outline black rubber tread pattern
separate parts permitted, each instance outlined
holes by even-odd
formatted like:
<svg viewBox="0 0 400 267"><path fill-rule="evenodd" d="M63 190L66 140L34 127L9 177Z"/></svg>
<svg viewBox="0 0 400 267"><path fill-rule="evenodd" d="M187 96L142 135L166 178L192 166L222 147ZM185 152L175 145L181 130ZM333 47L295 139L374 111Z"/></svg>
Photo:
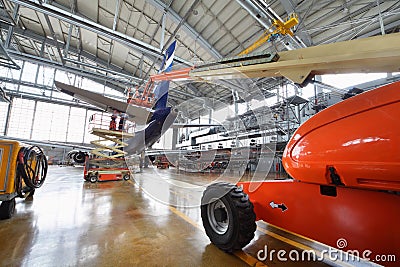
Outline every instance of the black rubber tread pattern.
<svg viewBox="0 0 400 267"><path fill-rule="evenodd" d="M247 194L243 192L242 188L229 183L220 182L211 185L204 191L202 199L201 214L205 230L212 243L222 250L230 253L236 250L240 250L250 242L254 237L254 233L256 229L256 223L255 225L256 216L253 209L253 205L250 201ZM229 204L230 218L231 218L227 233L221 235L213 231L209 223L207 212L207 207L209 200L214 198L217 198L224 202L225 205Z"/></svg>
<svg viewBox="0 0 400 267"><path fill-rule="evenodd" d="M84 152L80 151L75 153L74 153L72 157L72 158L75 162L80 164L84 163L86 158L86 154Z"/></svg>
<svg viewBox="0 0 400 267"><path fill-rule="evenodd" d="M93 174L92 174L88 176L88 180L92 183L96 183L98 180L98 179L97 175ZM92 179L93 176L95 179Z"/></svg>
<svg viewBox="0 0 400 267"><path fill-rule="evenodd" d="M1 203L0 208L0 218L1 220L6 219L10 219L13 215L15 211L15 206L16 204L15 199L11 199L13 200L4 201Z"/></svg>

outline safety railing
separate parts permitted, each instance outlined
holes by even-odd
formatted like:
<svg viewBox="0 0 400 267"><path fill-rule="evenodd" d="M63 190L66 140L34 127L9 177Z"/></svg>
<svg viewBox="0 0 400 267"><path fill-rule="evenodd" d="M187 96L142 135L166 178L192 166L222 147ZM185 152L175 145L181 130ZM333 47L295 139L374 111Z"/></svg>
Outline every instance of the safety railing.
<svg viewBox="0 0 400 267"><path fill-rule="evenodd" d="M113 114L112 115L108 114L94 113L96 114L91 115L89 119L89 121L88 128L91 132L94 128L104 130L117 131L134 134L135 130L136 124L133 122L127 119L127 115L123 113Z"/></svg>

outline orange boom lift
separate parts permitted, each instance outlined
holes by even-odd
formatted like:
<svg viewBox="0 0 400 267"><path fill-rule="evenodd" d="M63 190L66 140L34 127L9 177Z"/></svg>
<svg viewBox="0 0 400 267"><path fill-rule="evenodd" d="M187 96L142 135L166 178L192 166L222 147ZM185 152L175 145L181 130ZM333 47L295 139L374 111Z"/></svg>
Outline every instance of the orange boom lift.
<svg viewBox="0 0 400 267"><path fill-rule="evenodd" d="M256 227L255 220L263 220L270 224L343 250L359 250L359 256L372 260L378 255L394 255L398 262L400 258L400 182L400 81L358 95L330 107L315 115L299 127L286 146L283 157L283 165L293 179L289 180L254 182L241 182L236 185L221 183L211 184L203 193L201 213L206 233L214 244L224 251L231 252L246 246L253 238ZM231 78L244 74L252 78L256 77L283 76L301 84L309 80L316 74L364 72L396 72L400 71L400 33L386 35L283 52L276 56L267 55L274 60L258 64L241 64L230 59L229 63L221 67L215 66L198 67L188 73L191 77L200 79ZM337 242L345 239L348 246L338 246ZM399 266L394 262L384 262L388 266Z"/></svg>

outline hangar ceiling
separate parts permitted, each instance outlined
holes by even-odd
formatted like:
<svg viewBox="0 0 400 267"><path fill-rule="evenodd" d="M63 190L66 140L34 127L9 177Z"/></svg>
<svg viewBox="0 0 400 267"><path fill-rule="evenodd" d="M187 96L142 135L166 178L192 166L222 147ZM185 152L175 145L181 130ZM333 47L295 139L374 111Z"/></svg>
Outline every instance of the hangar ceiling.
<svg viewBox="0 0 400 267"><path fill-rule="evenodd" d="M160 63L162 52L175 39L179 42L175 54L178 65L192 65L197 62L209 62L223 57L234 56L256 41L270 27L272 16L276 15L283 19L293 12L298 15L300 23L295 27L295 38L285 37L274 42L265 44L257 50L283 50L334 42L399 31L400 23L400 1L364 0L338 0L334 1L322 0L242 0L220 1L194 0L183 1L165 0L42 0L38 1L22 0L4 0L4 5L9 14L17 23L13 26L1 20L1 36L3 45L12 58L33 62L81 75L122 92L128 87L133 87L144 83L150 75L156 73ZM194 97L215 97L231 99L232 95L229 86L240 88L234 81L224 86L216 86L192 84L188 86L176 85L169 95L171 104L176 105ZM259 84L263 90L271 90L273 84L282 82L275 79L262 79ZM199 105L194 101L186 107L195 112Z"/></svg>

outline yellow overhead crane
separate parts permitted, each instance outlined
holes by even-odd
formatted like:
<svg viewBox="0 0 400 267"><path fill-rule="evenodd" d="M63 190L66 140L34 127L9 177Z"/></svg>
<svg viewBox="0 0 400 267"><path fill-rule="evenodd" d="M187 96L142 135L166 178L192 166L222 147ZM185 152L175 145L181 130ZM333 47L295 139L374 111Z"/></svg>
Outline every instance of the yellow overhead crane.
<svg viewBox="0 0 400 267"><path fill-rule="evenodd" d="M292 12L292 15L291 13L285 22L284 22L278 19L273 20L271 28L264 32L262 36L259 39L246 49L237 55L239 56L246 55L250 53L262 45L266 42L273 36L275 36L279 34L284 35L288 35L288 34L292 36L294 35L291 29L292 28L298 24L298 18L296 14Z"/></svg>

